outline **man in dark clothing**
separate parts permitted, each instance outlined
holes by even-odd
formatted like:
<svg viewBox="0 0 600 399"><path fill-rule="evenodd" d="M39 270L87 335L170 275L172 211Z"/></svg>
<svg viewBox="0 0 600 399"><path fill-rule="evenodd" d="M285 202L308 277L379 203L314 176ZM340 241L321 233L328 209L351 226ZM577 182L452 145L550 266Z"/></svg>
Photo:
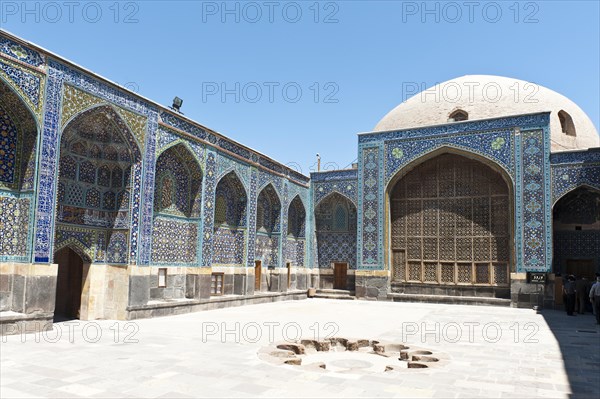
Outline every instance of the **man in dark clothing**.
<svg viewBox="0 0 600 399"><path fill-rule="evenodd" d="M565 299L565 306L567 315L572 316L574 311L576 294L575 280L573 276L568 276L567 280L563 287L563 292Z"/></svg>
<svg viewBox="0 0 600 399"><path fill-rule="evenodd" d="M586 306L588 302L588 296L589 292L588 289L588 281L586 277L583 277L575 281L576 297L576 310L578 314L584 314Z"/></svg>
<svg viewBox="0 0 600 399"><path fill-rule="evenodd" d="M590 301L591 301L594 308L597 324L600 324L600 276L598 276L596 282L592 287L589 294Z"/></svg>

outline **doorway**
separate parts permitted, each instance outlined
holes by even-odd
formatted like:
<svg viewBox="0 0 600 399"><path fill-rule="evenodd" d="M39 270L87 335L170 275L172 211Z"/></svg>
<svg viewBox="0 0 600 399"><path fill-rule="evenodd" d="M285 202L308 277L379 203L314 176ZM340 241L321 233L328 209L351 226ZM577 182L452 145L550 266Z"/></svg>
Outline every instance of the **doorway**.
<svg viewBox="0 0 600 399"><path fill-rule="evenodd" d="M596 271L593 259L576 259L578 260L571 259L567 259L567 274L576 276L578 278L586 277L590 281L595 281L595 271Z"/></svg>
<svg viewBox="0 0 600 399"><path fill-rule="evenodd" d="M58 266L54 319L55 322L75 319L79 318L81 303L82 285L83 265L84 261L76 252L67 247L62 249L56 253L54 259Z"/></svg>
<svg viewBox="0 0 600 399"><path fill-rule="evenodd" d="M262 263L260 260L256 260L255 263L255 271L254 269L255 275L255 291L260 291L261 289L261 279Z"/></svg>
<svg viewBox="0 0 600 399"><path fill-rule="evenodd" d="M347 275L348 263L334 263L334 289L338 289L345 290L347 289Z"/></svg>

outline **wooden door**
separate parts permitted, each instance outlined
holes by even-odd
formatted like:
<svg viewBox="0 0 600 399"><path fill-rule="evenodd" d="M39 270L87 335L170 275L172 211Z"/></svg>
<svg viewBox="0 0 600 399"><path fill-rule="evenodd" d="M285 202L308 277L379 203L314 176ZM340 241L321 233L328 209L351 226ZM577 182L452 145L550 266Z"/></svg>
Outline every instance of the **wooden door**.
<svg viewBox="0 0 600 399"><path fill-rule="evenodd" d="M262 267L262 263L260 260L256 260L258 261L255 261L255 291L260 291L261 289L261 280L262 276L261 275Z"/></svg>
<svg viewBox="0 0 600 399"><path fill-rule="evenodd" d="M340 289L344 290L347 289L347 270L348 266L347 263L334 263L334 289Z"/></svg>
<svg viewBox="0 0 600 399"><path fill-rule="evenodd" d="M289 289L291 286L291 263L289 262L287 262L287 288Z"/></svg>
<svg viewBox="0 0 600 399"><path fill-rule="evenodd" d="M579 259L575 260L571 259L567 261L567 274L571 274L579 278L586 277L588 280L593 281L595 280L595 270L594 263L592 259L588 259L582 260Z"/></svg>
<svg viewBox="0 0 600 399"><path fill-rule="evenodd" d="M564 277L560 276L559 277L555 277L555 305L562 305L563 303L563 278Z"/></svg>
<svg viewBox="0 0 600 399"><path fill-rule="evenodd" d="M64 248L55 254L54 260L58 265L55 305L55 320L66 320L79 318L81 303L83 268L83 261L79 255L69 248Z"/></svg>

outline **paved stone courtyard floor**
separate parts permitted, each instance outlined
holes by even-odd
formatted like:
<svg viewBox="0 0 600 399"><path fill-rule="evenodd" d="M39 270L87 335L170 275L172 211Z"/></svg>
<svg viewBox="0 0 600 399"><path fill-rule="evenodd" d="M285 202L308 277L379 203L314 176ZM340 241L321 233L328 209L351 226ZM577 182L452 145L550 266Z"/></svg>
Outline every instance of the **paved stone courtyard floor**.
<svg viewBox="0 0 600 399"><path fill-rule="evenodd" d="M170 397L467 397L473 398L494 397L569 397L600 398L600 330L591 314L568 317L564 312L545 310L540 315L531 310L494 307L310 299L214 310L190 314L128 322L121 321L65 322L56 324L54 330L43 333L0 337L0 397L139 397L143 398ZM434 368L371 373L355 369L344 372L314 371L290 365L275 365L261 361L256 352L273 341L290 340L300 336L307 339L326 338L332 334L339 337L383 340L426 348L445 357L445 362Z"/></svg>

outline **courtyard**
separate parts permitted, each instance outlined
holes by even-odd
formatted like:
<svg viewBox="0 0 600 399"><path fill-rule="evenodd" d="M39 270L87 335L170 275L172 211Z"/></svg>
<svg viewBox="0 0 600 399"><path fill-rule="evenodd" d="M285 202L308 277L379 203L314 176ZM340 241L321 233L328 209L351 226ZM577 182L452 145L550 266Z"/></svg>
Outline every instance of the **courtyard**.
<svg viewBox="0 0 600 399"><path fill-rule="evenodd" d="M521 397L598 397L600 393L600 330L591 314L568 317L562 311L544 310L537 315L533 310L499 307L308 299L212 310L188 314L128 322L105 320L60 322L52 330L36 334L20 334L1 337L0 366L0 397L170 397ZM333 337L385 341L428 350L441 360L435 367L386 371L370 368L362 361L337 362L341 367L325 369L274 363L261 360L258 352L283 341L305 339L323 341ZM390 357L390 363L399 361Z"/></svg>

